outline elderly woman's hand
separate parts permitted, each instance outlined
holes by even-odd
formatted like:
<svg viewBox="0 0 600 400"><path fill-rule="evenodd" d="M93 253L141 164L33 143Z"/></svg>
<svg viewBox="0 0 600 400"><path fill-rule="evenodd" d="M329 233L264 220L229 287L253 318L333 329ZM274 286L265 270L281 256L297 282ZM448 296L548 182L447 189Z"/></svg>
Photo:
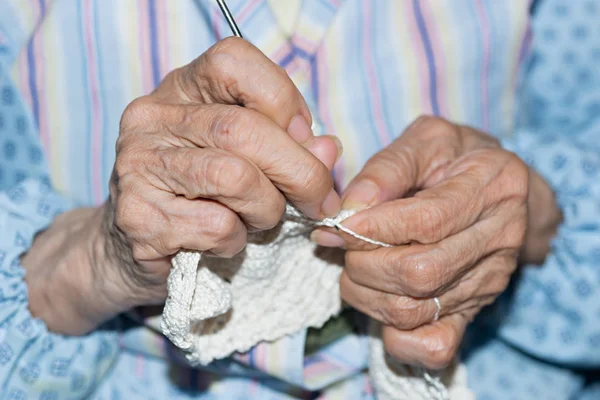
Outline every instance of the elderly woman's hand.
<svg viewBox="0 0 600 400"><path fill-rule="evenodd" d="M340 149L337 141L329 137L314 137L310 128L311 116L304 99L285 72L249 43L235 37L218 43L192 63L170 73L152 94L138 99L129 105L122 116L116 161L110 185L110 198L102 212L79 211L76 218L66 215L39 237L23 262L28 269L32 311L43 318L56 331L66 333L84 333L106 318L135 306L162 303L166 296L166 281L170 268L170 257L180 249L200 250L224 257L233 256L245 246L247 231L269 229L279 222L288 199L307 215L316 218L335 215L339 210L340 200L334 189L330 172ZM54 273L51 281L34 266L50 258L54 264L71 264L70 272ZM61 312L49 309L48 298L56 309L60 303ZM64 254L72 254L70 262L64 262ZM61 245L55 244L60 237L64 238ZM79 250L66 251L70 246Z"/></svg>
<svg viewBox="0 0 600 400"><path fill-rule="evenodd" d="M421 117L395 142L372 158L344 193L344 207L357 209L372 206L342 223L348 228L362 235L395 246L390 248L379 248L341 233L346 249L346 267L340 281L342 295L346 301L384 324L384 343L389 354L407 363L439 368L448 364L456 353L467 325L483 306L491 303L505 289L516 266L519 252L532 260L542 260L548 250L548 243L560 219L552 192L545 182L515 155L502 149L492 137L465 126L457 126L439 118ZM314 233L313 239L325 245L342 245L342 239L331 232L320 230ZM434 321L438 308L434 299L438 297L441 307L438 321ZM528 239L527 229L535 233L535 238Z"/></svg>

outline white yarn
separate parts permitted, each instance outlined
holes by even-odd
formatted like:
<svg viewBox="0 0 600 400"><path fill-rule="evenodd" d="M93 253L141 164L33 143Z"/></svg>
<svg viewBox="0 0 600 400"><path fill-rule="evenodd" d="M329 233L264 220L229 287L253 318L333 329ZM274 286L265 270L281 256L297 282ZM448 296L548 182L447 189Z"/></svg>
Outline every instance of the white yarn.
<svg viewBox="0 0 600 400"><path fill-rule="evenodd" d="M200 253L183 251L174 256L173 265L168 281L168 295L163 312L162 327L163 333L177 346L184 350L189 361L194 364L207 364L216 359L224 358L235 352L244 352L262 341L271 341L296 332L306 327L320 327L341 309L338 281L342 265L331 263L333 251L324 252L324 258L315 256L315 247L307 238L308 227L298 217L291 217L271 231L250 235L249 242L245 250L232 259L201 257Z"/></svg>
<svg viewBox="0 0 600 400"><path fill-rule="evenodd" d="M226 358L235 352L244 352L263 341L272 341L309 327L320 327L341 309L339 281L343 260L337 260L335 250L319 248L308 239L309 232L317 226L335 227L361 240L384 247L392 246L359 235L343 226L341 222L355 213L345 210L336 217L317 221L308 219L289 204L282 222L273 230L249 235L248 245L244 251L231 259L204 257L199 252L181 251L173 259L171 272L168 281L168 297L164 307L161 326L164 334L178 347L182 349L191 363L205 365L216 359ZM399 364L386 357L377 322L373 322L369 371L379 399L436 399L468 399L473 398L466 385L466 372L463 366L447 369L433 376Z"/></svg>

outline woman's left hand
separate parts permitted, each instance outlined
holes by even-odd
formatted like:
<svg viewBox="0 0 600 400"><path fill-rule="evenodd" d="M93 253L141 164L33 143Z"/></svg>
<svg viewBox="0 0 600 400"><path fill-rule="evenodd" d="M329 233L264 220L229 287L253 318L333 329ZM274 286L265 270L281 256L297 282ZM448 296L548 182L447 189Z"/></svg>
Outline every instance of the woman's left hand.
<svg viewBox="0 0 600 400"><path fill-rule="evenodd" d="M313 240L324 245L343 246L347 249L345 269L340 279L342 296L349 304L384 323L383 340L388 352L403 362L438 369L451 362L460 345L466 326L484 306L490 304L505 289L516 266L519 254L526 255L533 260L543 258L548 250L548 244L560 220L560 214L549 186L514 154L502 149L495 139L479 131L432 117L421 117L414 122L400 138L372 158L357 177L352 181L344 195L344 208L353 209L369 208L343 222L344 226L362 235L395 246L388 248L368 244L343 233L320 229L313 234ZM536 231L536 239L528 240L527 229ZM436 297L441 307L438 311Z"/></svg>

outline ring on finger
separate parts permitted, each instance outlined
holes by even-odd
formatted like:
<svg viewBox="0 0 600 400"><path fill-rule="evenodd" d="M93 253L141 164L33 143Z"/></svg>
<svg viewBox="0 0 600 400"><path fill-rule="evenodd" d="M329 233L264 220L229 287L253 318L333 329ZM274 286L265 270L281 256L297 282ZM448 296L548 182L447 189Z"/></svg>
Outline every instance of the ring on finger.
<svg viewBox="0 0 600 400"><path fill-rule="evenodd" d="M434 297L433 300L436 306L436 311L434 316L433 319L434 322L439 320L440 315L441 311L441 305L440 301L438 297Z"/></svg>

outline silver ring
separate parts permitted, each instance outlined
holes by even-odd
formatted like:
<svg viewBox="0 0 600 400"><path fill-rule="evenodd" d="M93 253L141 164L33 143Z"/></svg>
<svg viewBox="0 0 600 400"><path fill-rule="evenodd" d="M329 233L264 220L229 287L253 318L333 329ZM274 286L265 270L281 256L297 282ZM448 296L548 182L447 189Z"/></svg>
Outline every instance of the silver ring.
<svg viewBox="0 0 600 400"><path fill-rule="evenodd" d="M437 308L433 319L434 322L439 320L439 318L441 311L441 304L438 298L439 297L434 297L433 300Z"/></svg>

